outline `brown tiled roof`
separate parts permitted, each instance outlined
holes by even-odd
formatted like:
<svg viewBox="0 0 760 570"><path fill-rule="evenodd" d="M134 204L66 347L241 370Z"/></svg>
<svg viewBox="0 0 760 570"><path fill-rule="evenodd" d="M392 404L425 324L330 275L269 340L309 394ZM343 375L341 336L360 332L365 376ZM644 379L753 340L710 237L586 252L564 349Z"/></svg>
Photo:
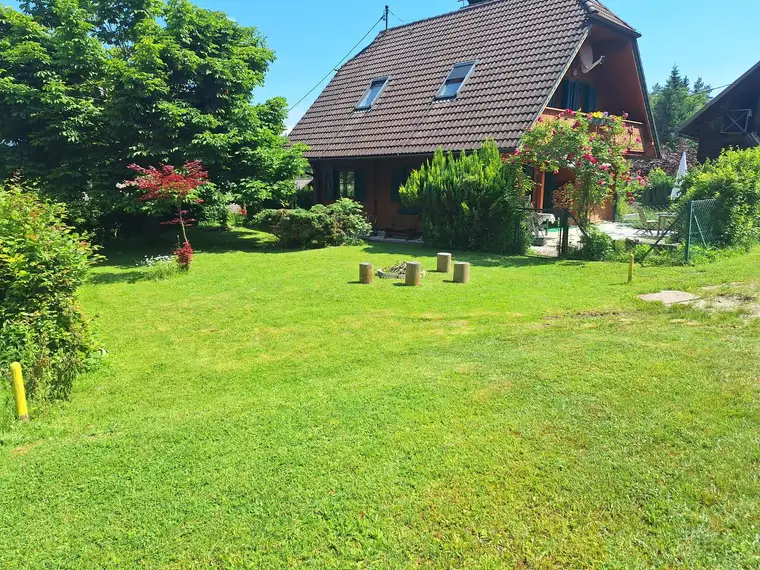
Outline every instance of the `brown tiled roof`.
<svg viewBox="0 0 760 570"><path fill-rule="evenodd" d="M313 158L379 156L432 153L439 147L456 150L477 148L486 138L494 138L503 149L516 147L520 137L542 111L554 87L558 83L585 35L587 18L600 16L589 11L587 0L492 0L453 12L392 29L379 35L371 45L343 66L290 134L291 141L306 143L310 148L306 156ZM435 96L455 63L477 60L476 67L455 100L436 101ZM355 111L355 107L373 79L386 76L392 78L370 111Z"/></svg>
<svg viewBox="0 0 760 570"><path fill-rule="evenodd" d="M635 29L623 20L618 17L613 13L603 4L597 0L586 0L587 8L591 15L600 19L605 20L632 32L637 33Z"/></svg>

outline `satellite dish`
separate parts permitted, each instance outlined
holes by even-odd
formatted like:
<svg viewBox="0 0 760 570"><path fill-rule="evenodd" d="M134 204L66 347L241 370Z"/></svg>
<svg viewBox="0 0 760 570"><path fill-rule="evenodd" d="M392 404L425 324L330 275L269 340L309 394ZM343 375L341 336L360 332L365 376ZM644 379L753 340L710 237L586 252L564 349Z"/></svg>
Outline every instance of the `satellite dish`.
<svg viewBox="0 0 760 570"><path fill-rule="evenodd" d="M581 47L580 53L581 71L585 74L587 74L596 67L604 62L606 58L602 56L596 61L594 61L594 56L593 49L590 44L586 43Z"/></svg>

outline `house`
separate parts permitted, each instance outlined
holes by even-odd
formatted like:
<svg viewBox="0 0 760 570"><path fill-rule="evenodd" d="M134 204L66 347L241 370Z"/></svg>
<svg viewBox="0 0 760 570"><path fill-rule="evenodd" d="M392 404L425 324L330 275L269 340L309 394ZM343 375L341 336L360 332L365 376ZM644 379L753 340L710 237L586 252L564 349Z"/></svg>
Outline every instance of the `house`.
<svg viewBox="0 0 760 570"><path fill-rule="evenodd" d="M566 107L587 112L600 110L629 115L629 123L641 144L635 144L631 154L636 157L656 157L659 153L637 41L640 34L598 2L590 0L469 0L469 5L459 10L383 31L364 51L345 63L291 133L290 140L305 143L311 148L306 154L313 168L316 200L324 204L345 196L361 201L377 228L400 232L413 231L418 223L417 212L404 209L397 192L412 170L420 167L440 147L446 150L466 151L478 148L486 139L494 139L505 153L516 149L523 133L542 116L556 116ZM532 202L536 208L552 208L552 191L569 179L569 172L555 176L536 174Z"/></svg>
<svg viewBox="0 0 760 570"><path fill-rule="evenodd" d="M723 149L731 147L746 148L760 146L760 137L758 133L760 129L760 62L759 62L719 95L713 99L678 129L680 135L699 141L698 161L717 158Z"/></svg>

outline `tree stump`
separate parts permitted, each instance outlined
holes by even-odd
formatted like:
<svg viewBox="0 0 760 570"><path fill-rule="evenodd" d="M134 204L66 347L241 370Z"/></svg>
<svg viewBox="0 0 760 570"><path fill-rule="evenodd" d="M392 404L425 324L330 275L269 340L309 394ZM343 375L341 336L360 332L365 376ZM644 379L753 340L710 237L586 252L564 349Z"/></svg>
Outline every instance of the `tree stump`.
<svg viewBox="0 0 760 570"><path fill-rule="evenodd" d="M360 263L360 276L359 280L361 284L369 285L373 283L374 279L374 269L373 264L369 263Z"/></svg>
<svg viewBox="0 0 760 570"><path fill-rule="evenodd" d="M466 284L470 282L470 263L462 262L456 262L454 265L454 282L457 283Z"/></svg>
<svg viewBox="0 0 760 570"><path fill-rule="evenodd" d="M452 254L448 253L438 253L437 258L437 273L444 273L448 274L451 270Z"/></svg>
<svg viewBox="0 0 760 570"><path fill-rule="evenodd" d="M417 262L407 262L406 269L406 285L415 287L421 285L422 268L421 263Z"/></svg>

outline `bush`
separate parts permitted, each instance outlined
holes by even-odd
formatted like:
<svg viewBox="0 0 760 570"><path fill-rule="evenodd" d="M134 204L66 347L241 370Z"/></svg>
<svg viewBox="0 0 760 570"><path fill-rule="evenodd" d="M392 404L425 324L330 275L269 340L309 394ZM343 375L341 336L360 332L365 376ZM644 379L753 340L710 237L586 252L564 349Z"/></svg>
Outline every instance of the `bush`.
<svg viewBox="0 0 760 570"><path fill-rule="evenodd" d="M19 361L24 366L26 386L30 398L49 401L69 398L74 378L83 370L94 347L89 325L75 301L75 292L84 280L93 257L93 251L85 235L79 235L63 222L67 214L62 206L41 201L34 194L22 192L16 182L0 187L0 365L5 370L12 361Z"/></svg>
<svg viewBox="0 0 760 570"><path fill-rule="evenodd" d="M635 196L635 200L640 200L644 206L666 206L670 204L670 198L673 189L676 183L676 179L668 174L663 170L659 168L654 168L649 174L647 187L641 191L640 196Z"/></svg>
<svg viewBox="0 0 760 570"><path fill-rule="evenodd" d="M581 246L570 253L572 257L592 261L600 261L609 259L615 253L615 249L613 241L611 237L593 226L588 226L587 233L581 236Z"/></svg>
<svg viewBox="0 0 760 570"><path fill-rule="evenodd" d="M299 248L337 246L357 243L372 230L360 204L350 199L341 199L329 206L317 205L308 210L296 209L265 210L256 216L254 223L258 228L273 234L278 238L280 245L287 248Z"/></svg>
<svg viewBox="0 0 760 570"><path fill-rule="evenodd" d="M713 235L717 237L718 245L748 247L756 243L760 238L760 147L746 150L725 150L717 160L707 162L687 175L682 185L684 193L683 201L713 199L718 199L718 209L714 217Z"/></svg>
<svg viewBox="0 0 760 570"><path fill-rule="evenodd" d="M520 253L519 248L528 241L520 233L525 231L520 220L524 217L522 211L522 198L532 186L522 167L515 162L504 163L496 142L487 141L478 151L456 157L450 152L446 154L439 148L432 160L413 173L399 191L404 205L409 208L421 208L423 237L427 245L449 249L470 250L500 253Z"/></svg>

